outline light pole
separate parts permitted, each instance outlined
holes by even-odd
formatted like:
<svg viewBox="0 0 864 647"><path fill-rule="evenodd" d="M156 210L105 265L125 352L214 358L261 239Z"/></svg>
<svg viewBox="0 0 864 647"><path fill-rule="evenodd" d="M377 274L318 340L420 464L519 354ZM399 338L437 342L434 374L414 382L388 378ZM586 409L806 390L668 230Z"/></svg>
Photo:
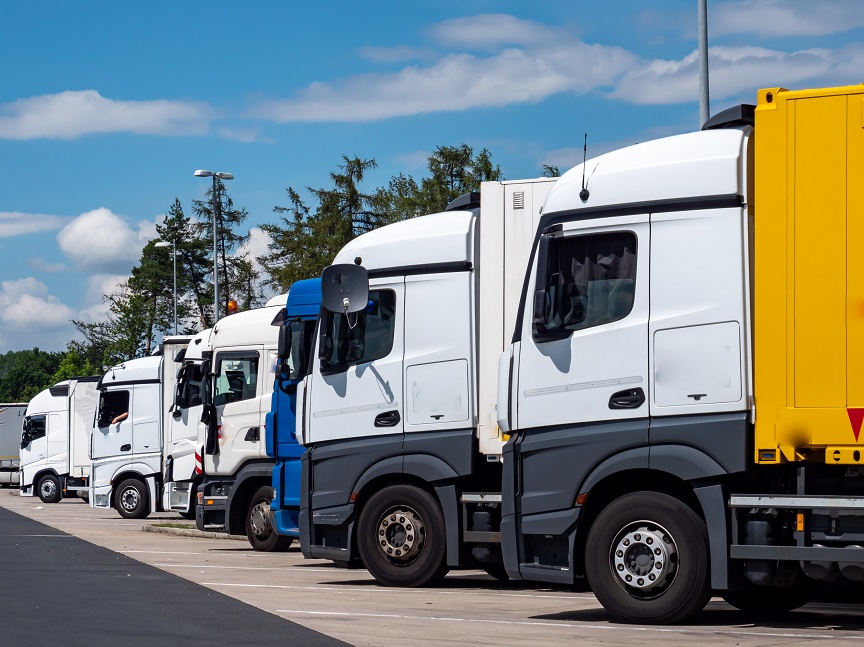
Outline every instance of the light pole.
<svg viewBox="0 0 864 647"><path fill-rule="evenodd" d="M697 16L698 26L699 77L700 117L700 127L710 118L709 89L708 51L707 0L698 0Z"/></svg>
<svg viewBox="0 0 864 647"><path fill-rule="evenodd" d="M211 208L213 220L213 251L214 257L213 261L214 281L214 325L219 319L218 277L217 235L217 218L216 214L217 204L217 178L223 180L231 180L235 178L231 172L213 172L206 170L196 170L193 174L197 177L213 177L213 186L211 198Z"/></svg>
<svg viewBox="0 0 864 647"><path fill-rule="evenodd" d="M173 267L173 303L174 325L174 336L178 334L177 302L177 281L176 258L176 245L174 240L170 241L157 241L154 246L157 248L172 247Z"/></svg>

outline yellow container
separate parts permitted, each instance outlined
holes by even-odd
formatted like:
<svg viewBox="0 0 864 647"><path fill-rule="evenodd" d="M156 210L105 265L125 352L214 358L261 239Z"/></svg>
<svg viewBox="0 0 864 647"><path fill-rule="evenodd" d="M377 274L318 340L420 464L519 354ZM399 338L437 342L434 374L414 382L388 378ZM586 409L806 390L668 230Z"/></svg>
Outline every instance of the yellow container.
<svg viewBox="0 0 864 647"><path fill-rule="evenodd" d="M754 220L754 380L756 415L755 442L756 463L811 461L850 464L855 449L864 449L864 440L859 434L864 413L864 85L792 92L778 87L759 91L755 120L754 199L750 207Z"/></svg>

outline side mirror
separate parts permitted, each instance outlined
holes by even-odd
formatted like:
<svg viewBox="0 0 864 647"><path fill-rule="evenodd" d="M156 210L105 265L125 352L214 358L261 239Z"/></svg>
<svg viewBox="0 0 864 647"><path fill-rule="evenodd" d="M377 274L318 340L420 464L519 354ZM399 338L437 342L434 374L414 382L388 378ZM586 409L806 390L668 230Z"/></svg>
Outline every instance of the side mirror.
<svg viewBox="0 0 864 647"><path fill-rule="evenodd" d="M21 449L25 449L30 443L31 441L30 435L28 431L24 431L22 434L21 444L20 445Z"/></svg>
<svg viewBox="0 0 864 647"><path fill-rule="evenodd" d="M212 366L212 362L210 359L206 359L202 362L200 370L202 375L206 376L211 373Z"/></svg>
<svg viewBox="0 0 864 647"><path fill-rule="evenodd" d="M292 344L292 330L289 322L286 321L281 324L279 330L277 354L280 360L284 363L289 358Z"/></svg>
<svg viewBox="0 0 864 647"><path fill-rule="evenodd" d="M359 312L366 308L368 301L369 283L367 271L362 266L349 264L339 264L326 267L321 275L322 297L322 307L330 312L344 314Z"/></svg>

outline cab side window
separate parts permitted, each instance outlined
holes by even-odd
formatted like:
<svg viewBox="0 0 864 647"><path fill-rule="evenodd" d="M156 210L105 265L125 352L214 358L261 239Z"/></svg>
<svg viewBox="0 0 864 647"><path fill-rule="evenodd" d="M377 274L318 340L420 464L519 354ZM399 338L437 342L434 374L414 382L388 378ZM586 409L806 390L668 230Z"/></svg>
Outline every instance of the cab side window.
<svg viewBox="0 0 864 647"><path fill-rule="evenodd" d="M46 433L46 416L42 415L36 415L25 418L24 424L24 428L22 436L22 448L26 447L32 441L45 437Z"/></svg>
<svg viewBox="0 0 864 647"><path fill-rule="evenodd" d="M545 333L567 333L616 321L624 318L632 311L635 295L636 271L636 236L631 232L616 232L593 235L556 237L550 243L544 285L538 285L534 317L535 328Z"/></svg>
<svg viewBox="0 0 864 647"><path fill-rule="evenodd" d="M287 360L288 371L284 374L284 378L292 381L301 379L308 374L310 356L317 322L313 321L296 320L285 323L291 327L292 334L290 354Z"/></svg>
<svg viewBox="0 0 864 647"><path fill-rule="evenodd" d="M106 427L116 418L121 415L129 412L130 392L126 390L103 391L100 398L98 421L98 427Z"/></svg>
<svg viewBox="0 0 864 647"><path fill-rule="evenodd" d="M259 359L258 353L239 353L219 356L215 380L215 390L213 400L214 406L221 406L232 402L236 402L254 398L256 393Z"/></svg>
<svg viewBox="0 0 864 647"><path fill-rule="evenodd" d="M396 296L394 290L370 290L368 304L365 310L347 315L334 313L328 313L323 324L327 330L326 342L321 351L322 364L326 367L341 368L370 362L388 356L393 348L395 328Z"/></svg>
<svg viewBox="0 0 864 647"><path fill-rule="evenodd" d="M201 365L189 363L184 368L184 374L177 403L178 407L185 409L203 404L203 385L204 377L201 371Z"/></svg>

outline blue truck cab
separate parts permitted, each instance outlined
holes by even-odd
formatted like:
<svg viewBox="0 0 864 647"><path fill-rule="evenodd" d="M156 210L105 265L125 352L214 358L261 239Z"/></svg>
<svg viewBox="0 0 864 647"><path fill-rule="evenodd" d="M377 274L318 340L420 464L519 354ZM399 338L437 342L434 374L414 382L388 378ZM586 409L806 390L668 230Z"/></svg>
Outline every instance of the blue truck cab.
<svg viewBox="0 0 864 647"><path fill-rule="evenodd" d="M305 449L299 444L295 435L296 427L297 387L309 370L313 343L321 302L321 279L309 279L294 283L290 288L283 317L273 323L280 325L279 346L279 356L270 411L266 417L266 453L276 461L272 471L272 482L274 497L270 507L270 520L278 535L299 538L298 521L300 505L300 459Z"/></svg>

